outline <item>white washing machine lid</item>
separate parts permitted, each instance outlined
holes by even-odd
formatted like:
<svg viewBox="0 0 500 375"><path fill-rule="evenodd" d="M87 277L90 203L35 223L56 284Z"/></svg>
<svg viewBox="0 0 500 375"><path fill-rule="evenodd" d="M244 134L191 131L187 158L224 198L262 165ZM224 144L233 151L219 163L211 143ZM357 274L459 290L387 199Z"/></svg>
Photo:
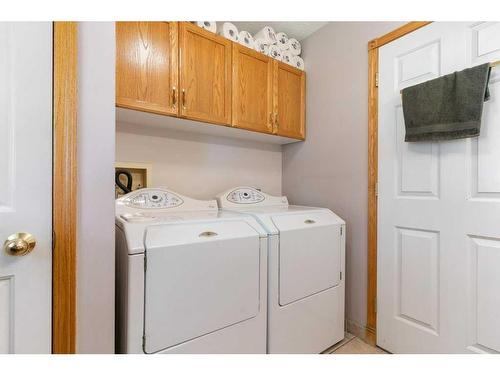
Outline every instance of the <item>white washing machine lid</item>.
<svg viewBox="0 0 500 375"><path fill-rule="evenodd" d="M266 230L270 234L279 234L280 230L288 230L288 224L283 223L280 229L272 218L284 215L307 215L302 221L292 221L293 228L297 229L302 226L307 229L311 224L320 225L335 223L341 225L346 223L341 218L331 211L325 208L291 205L289 205L287 197L283 196L273 196L257 190L251 187L235 187L220 194L216 197L218 205L223 212L237 212L249 214L256 218ZM325 218L329 219L325 222ZM326 215L320 212L327 213Z"/></svg>
<svg viewBox="0 0 500 375"><path fill-rule="evenodd" d="M213 226L221 222L244 222L262 237L267 237L267 231L250 215L234 212L223 212L219 211L215 200L206 201L193 199L162 188L147 188L132 192L116 200L115 224L124 230L129 254L136 254L145 252L145 240L148 229L157 226L174 226L182 224L201 224L205 229L201 232L210 232ZM172 237L161 239L167 244L178 239ZM156 197L162 197L160 202L156 198L151 202L150 198Z"/></svg>

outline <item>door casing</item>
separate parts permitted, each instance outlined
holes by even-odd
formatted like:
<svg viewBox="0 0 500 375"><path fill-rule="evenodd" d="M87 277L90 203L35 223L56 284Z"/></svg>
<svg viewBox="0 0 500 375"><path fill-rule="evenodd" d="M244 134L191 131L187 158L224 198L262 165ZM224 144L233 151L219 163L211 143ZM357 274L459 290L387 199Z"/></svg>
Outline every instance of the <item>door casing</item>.
<svg viewBox="0 0 500 375"><path fill-rule="evenodd" d="M52 354L72 354L76 352L76 236L77 194L77 156L76 152L77 140L77 22L54 22L53 27L53 208L52 215L53 219L52 302Z"/></svg>
<svg viewBox="0 0 500 375"><path fill-rule="evenodd" d="M367 252L368 256L367 278L368 282L367 289L367 322L364 334L366 340L373 345L376 345L377 282L377 191L378 169L378 67L379 47L380 47L416 30L427 25L432 22L426 21L412 21L378 38L371 40L368 44L368 242Z"/></svg>

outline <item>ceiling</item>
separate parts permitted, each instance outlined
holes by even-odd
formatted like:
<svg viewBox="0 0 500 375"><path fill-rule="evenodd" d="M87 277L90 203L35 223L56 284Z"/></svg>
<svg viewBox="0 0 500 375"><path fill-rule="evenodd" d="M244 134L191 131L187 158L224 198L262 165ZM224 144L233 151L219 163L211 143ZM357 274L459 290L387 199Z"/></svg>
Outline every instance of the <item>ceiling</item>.
<svg viewBox="0 0 500 375"><path fill-rule="evenodd" d="M320 28L327 24L329 22L274 22L271 21L267 22L231 22L237 27L239 31L244 30L248 31L253 35L266 25L271 26L277 32L284 32L290 37L292 37L300 41L306 38L312 34Z"/></svg>

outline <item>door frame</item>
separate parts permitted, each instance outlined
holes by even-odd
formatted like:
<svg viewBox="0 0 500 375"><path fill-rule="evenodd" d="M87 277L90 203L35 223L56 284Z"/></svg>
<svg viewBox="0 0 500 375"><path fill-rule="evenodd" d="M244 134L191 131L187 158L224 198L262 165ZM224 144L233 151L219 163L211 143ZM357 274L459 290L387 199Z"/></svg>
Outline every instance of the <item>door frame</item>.
<svg viewBox="0 0 500 375"><path fill-rule="evenodd" d="M367 289L367 321L364 334L367 341L376 346L377 290L377 203L378 155L378 70L379 48L384 45L427 25L431 23L430 21L412 21L378 38L371 40L368 44L368 242L367 253L368 257L367 278L368 282Z"/></svg>
<svg viewBox="0 0 500 375"><path fill-rule="evenodd" d="M77 49L77 22L53 22L53 183L52 218L53 238L52 245L53 249L52 264L52 354L72 354L76 352L76 245L77 191Z"/></svg>

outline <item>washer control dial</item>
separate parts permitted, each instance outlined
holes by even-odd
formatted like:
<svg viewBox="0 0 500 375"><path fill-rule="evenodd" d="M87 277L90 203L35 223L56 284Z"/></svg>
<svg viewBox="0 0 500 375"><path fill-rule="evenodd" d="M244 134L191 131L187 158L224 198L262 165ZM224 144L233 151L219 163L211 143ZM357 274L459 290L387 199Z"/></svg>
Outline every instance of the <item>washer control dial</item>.
<svg viewBox="0 0 500 375"><path fill-rule="evenodd" d="M133 195L126 199L125 204L130 207L144 209L163 209L177 207L184 203L182 199L178 196L174 194L169 192L152 190L147 192L139 192Z"/></svg>
<svg viewBox="0 0 500 375"><path fill-rule="evenodd" d="M240 188L242 189L237 189L229 193L227 197L227 200L232 203L241 204L252 204L259 203L265 200L265 196L258 191L254 189L246 188Z"/></svg>

